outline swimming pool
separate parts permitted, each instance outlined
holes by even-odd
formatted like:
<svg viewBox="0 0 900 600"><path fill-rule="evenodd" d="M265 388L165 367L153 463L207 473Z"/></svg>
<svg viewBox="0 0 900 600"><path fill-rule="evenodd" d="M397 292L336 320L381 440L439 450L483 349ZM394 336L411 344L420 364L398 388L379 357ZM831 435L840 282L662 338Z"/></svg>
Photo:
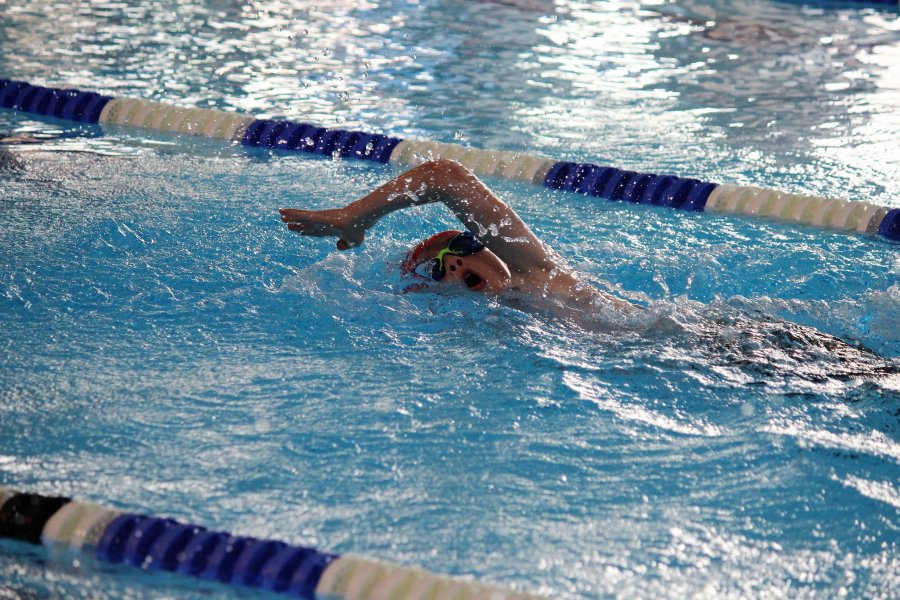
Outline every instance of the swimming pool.
<svg viewBox="0 0 900 600"><path fill-rule="evenodd" d="M900 356L900 264L895 243L764 222L634 207L501 181L488 182L581 273L687 325L721 321L739 343L723 350L699 334L601 334L460 293L402 295L396 265L411 244L454 221L435 207L391 216L358 251L337 255L328 242L288 236L277 219L278 206L335 207L399 173L391 167L273 153L125 128L93 128L1 111L1 130L57 139L0 149L2 302L0 336L0 485L58 493L247 534L384 558L566 599L624 596L895 595L898 588L899 457L896 377L827 377L842 367L818 346L798 342L796 355L770 336L740 337L775 317L864 344L889 360ZM894 155L900 35L895 9L777 2L543 3L368 2L145 3L140 6L83 2L52 6L22 0L0 15L1 77L457 143L900 206L900 161ZM5 593L130 597L242 595L243 591L173 577L95 568L0 541L0 589ZM861 355L854 366L874 369L880 359Z"/></svg>

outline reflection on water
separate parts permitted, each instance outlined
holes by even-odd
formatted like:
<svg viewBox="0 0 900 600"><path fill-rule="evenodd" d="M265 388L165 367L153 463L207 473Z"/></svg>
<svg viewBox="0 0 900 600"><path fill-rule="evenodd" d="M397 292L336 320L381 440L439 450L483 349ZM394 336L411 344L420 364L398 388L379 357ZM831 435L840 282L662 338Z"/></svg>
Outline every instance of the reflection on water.
<svg viewBox="0 0 900 600"><path fill-rule="evenodd" d="M744 1L726 3L558 2L327 2L275 1L196 3L166 1L140 6L92 2L63 3L53 8L54 29L44 28L45 3L23 0L5 9L0 25L6 33L3 75L203 106L231 108L262 115L308 119L326 125L374 129L492 147L546 152L648 170L662 170L738 182L748 181L838 196L889 201L897 195L898 161L885 154L898 124L896 112L900 26L894 12L868 8ZM862 159L879 151L884 158L875 166Z"/></svg>
<svg viewBox="0 0 900 600"><path fill-rule="evenodd" d="M809 160L816 150L837 138L852 138L851 145L866 145L868 140L852 134L867 118L880 119L880 111L858 101L878 91L885 84L893 88L894 69L873 64L872 56L899 43L895 14L867 13L865 19L844 11L766 3L734 4L720 11L704 3L686 2L661 10L662 20L690 32L689 36L661 36L659 56L682 57L693 54L695 69L678 79L682 103L722 110L710 117L710 123L736 148L752 146L774 152L781 168L790 168L791 154L800 153L799 160Z"/></svg>

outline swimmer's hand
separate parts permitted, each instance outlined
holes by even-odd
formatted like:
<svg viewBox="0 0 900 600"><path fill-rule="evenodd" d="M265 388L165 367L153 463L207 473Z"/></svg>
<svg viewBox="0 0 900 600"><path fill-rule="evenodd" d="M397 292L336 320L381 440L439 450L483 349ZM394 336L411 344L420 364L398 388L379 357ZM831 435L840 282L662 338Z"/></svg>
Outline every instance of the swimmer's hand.
<svg viewBox="0 0 900 600"><path fill-rule="evenodd" d="M361 245L364 240L366 228L360 219L346 209L334 209L315 211L283 208L279 209L281 220L286 223L289 230L308 236L323 237L338 237L336 245L339 250L344 250Z"/></svg>

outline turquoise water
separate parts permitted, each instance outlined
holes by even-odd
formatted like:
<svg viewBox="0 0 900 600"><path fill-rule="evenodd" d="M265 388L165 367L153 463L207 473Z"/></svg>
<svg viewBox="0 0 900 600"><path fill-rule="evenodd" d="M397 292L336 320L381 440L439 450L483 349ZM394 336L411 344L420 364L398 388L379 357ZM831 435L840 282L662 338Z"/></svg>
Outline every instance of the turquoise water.
<svg viewBox="0 0 900 600"><path fill-rule="evenodd" d="M251 151L124 128L83 128L3 111L0 130L52 140L0 149L0 484L83 499L251 535L376 557L576 600L604 597L896 596L900 587L900 436L898 376L887 374L900 356L900 260L896 243L762 222L634 207L501 181L489 182L579 273L681 325L677 331L619 335L598 333L461 292L403 295L397 264L408 246L454 221L436 206L390 216L358 251L335 253L328 241L289 236L278 220L278 206L336 207L400 172L392 167ZM900 128L900 28L895 11L775 2L456 3L146 2L142 6L89 2L52 5L18 0L0 15L0 77L447 141L900 206L900 161L893 151ZM0 541L0 596L231 597L250 593L171 577L105 569ZM829 335L873 350L835 349Z"/></svg>

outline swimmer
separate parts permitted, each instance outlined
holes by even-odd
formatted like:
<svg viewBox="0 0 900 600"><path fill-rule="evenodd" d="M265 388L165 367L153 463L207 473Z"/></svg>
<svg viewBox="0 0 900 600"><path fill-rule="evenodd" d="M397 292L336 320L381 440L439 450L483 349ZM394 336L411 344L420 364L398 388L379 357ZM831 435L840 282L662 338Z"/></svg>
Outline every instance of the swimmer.
<svg viewBox="0 0 900 600"><path fill-rule="evenodd" d="M424 240L409 252L402 266L403 274L420 273L441 285L454 286L489 295L527 301L570 315L579 312L613 311L625 315L640 311L635 305L595 288L581 279L562 263L561 259L533 233L517 214L470 171L456 162L442 159L427 162L410 170L358 200L342 208L316 211L280 208L281 218L290 230L308 236L337 237L337 249L344 250L361 245L366 233L379 220L393 211L437 202L445 204L465 226L467 231L444 231Z"/></svg>
<svg viewBox="0 0 900 600"><path fill-rule="evenodd" d="M281 208L281 217L290 230L307 236L336 237L339 251L362 245L367 231L385 216L397 210L436 202L445 204L465 226L467 231L447 231L431 236L409 251L401 267L404 274L417 274L441 285L480 293L571 320L581 327L595 331L641 331L649 335L660 334L686 340L693 348L727 364L738 365L754 373L786 371L808 380L898 377L899 361L886 360L865 348L811 328L736 309L714 316L707 305L696 320L685 316L677 321L601 291L580 279L548 246L541 242L520 217L465 167L450 160L435 160L419 165L343 208L315 211Z"/></svg>

